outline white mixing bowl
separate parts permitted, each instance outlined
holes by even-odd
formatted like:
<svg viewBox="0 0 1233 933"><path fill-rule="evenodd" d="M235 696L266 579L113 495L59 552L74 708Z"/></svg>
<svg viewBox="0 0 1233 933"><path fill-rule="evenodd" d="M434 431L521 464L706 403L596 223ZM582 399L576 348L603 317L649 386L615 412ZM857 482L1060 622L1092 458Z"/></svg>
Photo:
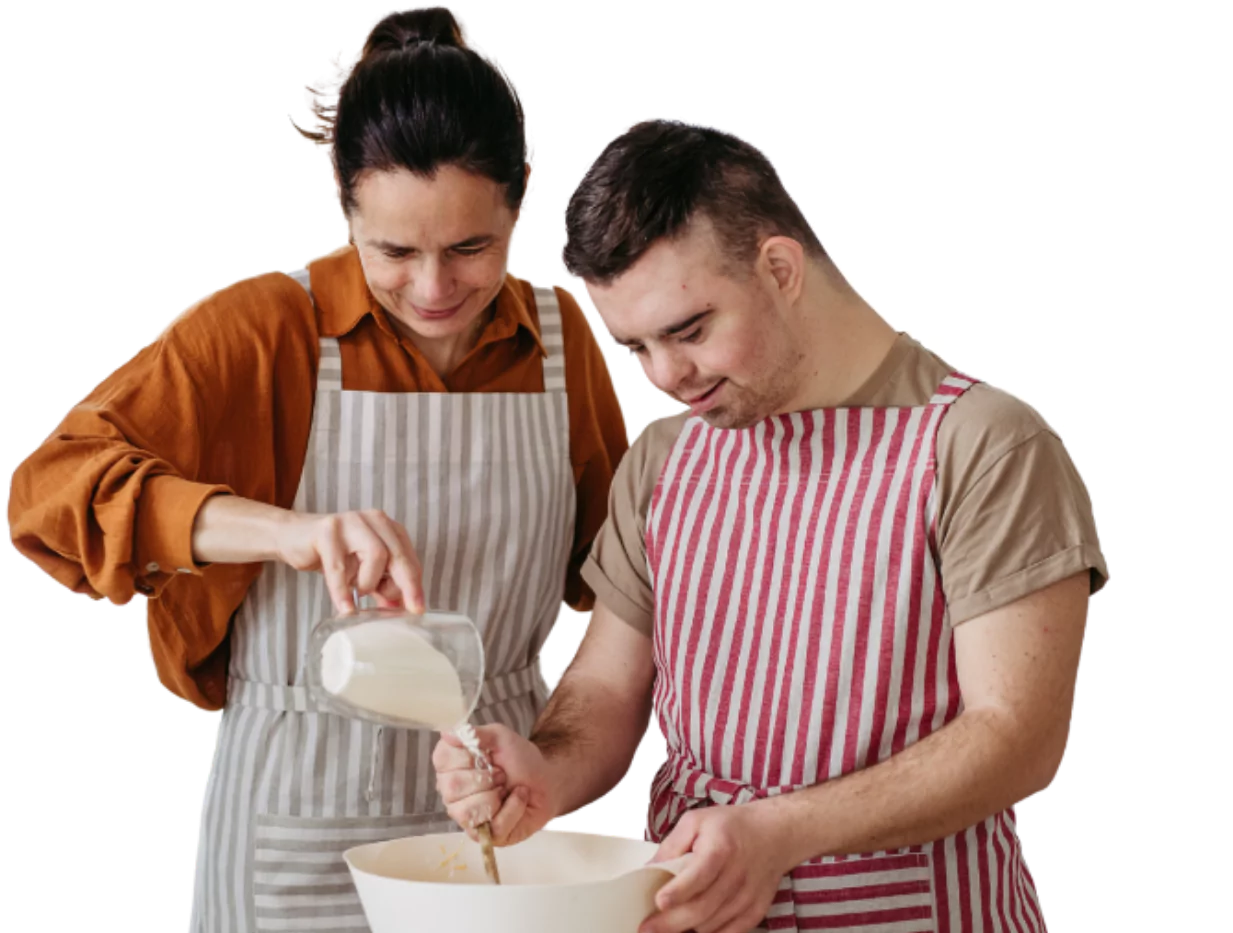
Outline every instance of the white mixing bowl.
<svg viewBox="0 0 1233 933"><path fill-rule="evenodd" d="M483 931L487 933L635 933L641 921L654 912L654 895L682 865L683 859L650 867L646 864L658 848L654 844L631 839L545 831L518 845L496 851L502 885L491 885L485 878L480 848L463 833L428 835L360 846L344 852L372 933L448 933L452 931Z"/></svg>

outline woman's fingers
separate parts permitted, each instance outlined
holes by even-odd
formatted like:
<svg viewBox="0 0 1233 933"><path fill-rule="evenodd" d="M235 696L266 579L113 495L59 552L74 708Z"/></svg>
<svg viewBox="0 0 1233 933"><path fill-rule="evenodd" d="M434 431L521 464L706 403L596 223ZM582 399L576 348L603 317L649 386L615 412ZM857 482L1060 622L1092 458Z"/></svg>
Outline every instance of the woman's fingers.
<svg viewBox="0 0 1233 933"><path fill-rule="evenodd" d="M362 595L367 595L375 591L386 572L389 556L387 547L381 537L369 524L365 516L354 513L343 517L348 549L358 560L353 587Z"/></svg>
<svg viewBox="0 0 1233 933"><path fill-rule="evenodd" d="M364 513L375 532L381 537L387 551L387 562L385 573L401 597L402 603L411 612L420 613L424 611L424 598L422 588L422 568L416 551L405 528L382 511ZM388 597L393 598L388 587L381 592Z"/></svg>
<svg viewBox="0 0 1233 933"><path fill-rule="evenodd" d="M351 614L355 609L348 569L348 550L343 533L342 524L337 516L329 516L318 533L315 546L320 558L320 567L333 603L341 616Z"/></svg>

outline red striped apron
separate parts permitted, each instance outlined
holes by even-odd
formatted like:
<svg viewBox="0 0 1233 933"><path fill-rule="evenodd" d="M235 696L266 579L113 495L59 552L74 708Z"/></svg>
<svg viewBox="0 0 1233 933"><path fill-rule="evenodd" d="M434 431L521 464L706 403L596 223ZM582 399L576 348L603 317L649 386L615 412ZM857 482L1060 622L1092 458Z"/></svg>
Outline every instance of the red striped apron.
<svg viewBox="0 0 1233 933"><path fill-rule="evenodd" d="M873 765L928 735L958 715L962 704L955 670L952 632L936 564L936 435L948 406L975 383L955 373L944 380L928 404L919 407L827 409L773 417L745 430L715 429L696 417L687 421L661 473L648 515L646 544L655 597L656 709L670 753L653 786L649 838L659 842L691 807L741 803L800 789ZM945 839L900 850L813 859L786 876L764 924L769 930L830 930L890 933L1044 933L1044 924L1015 830L1012 810Z"/></svg>

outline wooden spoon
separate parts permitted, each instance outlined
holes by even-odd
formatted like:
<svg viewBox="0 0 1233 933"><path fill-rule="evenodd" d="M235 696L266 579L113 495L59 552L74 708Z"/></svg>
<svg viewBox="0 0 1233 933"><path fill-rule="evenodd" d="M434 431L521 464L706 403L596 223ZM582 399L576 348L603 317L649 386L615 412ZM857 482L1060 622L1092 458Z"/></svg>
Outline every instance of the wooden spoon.
<svg viewBox="0 0 1233 933"><path fill-rule="evenodd" d="M475 828L479 839L486 875L493 884L501 884L497 865L494 845L492 839L490 822L486 821ZM477 769L481 771L491 773L491 764L480 747L476 733L470 723L464 723L454 731L471 754Z"/></svg>
<svg viewBox="0 0 1233 933"><path fill-rule="evenodd" d="M501 884L499 872L497 865L494 845L492 840L490 823L484 822L477 829L486 875L493 884Z"/></svg>

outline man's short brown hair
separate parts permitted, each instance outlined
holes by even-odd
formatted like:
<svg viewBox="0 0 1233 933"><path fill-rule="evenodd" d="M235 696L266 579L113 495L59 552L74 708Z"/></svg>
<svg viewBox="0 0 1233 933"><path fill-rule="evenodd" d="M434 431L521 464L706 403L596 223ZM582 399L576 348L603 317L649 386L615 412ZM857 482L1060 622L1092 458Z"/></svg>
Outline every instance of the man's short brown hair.
<svg viewBox="0 0 1233 933"><path fill-rule="evenodd" d="M566 213L567 241L563 256L567 270L589 282L606 285L627 271L657 240L684 235L691 220L702 214L710 222L730 263L751 264L766 237L781 235L797 240L811 255L826 257L825 251L798 208L784 188L770 162L756 148L735 137L713 129L659 120L640 123L610 143L596 161L572 196Z"/></svg>

